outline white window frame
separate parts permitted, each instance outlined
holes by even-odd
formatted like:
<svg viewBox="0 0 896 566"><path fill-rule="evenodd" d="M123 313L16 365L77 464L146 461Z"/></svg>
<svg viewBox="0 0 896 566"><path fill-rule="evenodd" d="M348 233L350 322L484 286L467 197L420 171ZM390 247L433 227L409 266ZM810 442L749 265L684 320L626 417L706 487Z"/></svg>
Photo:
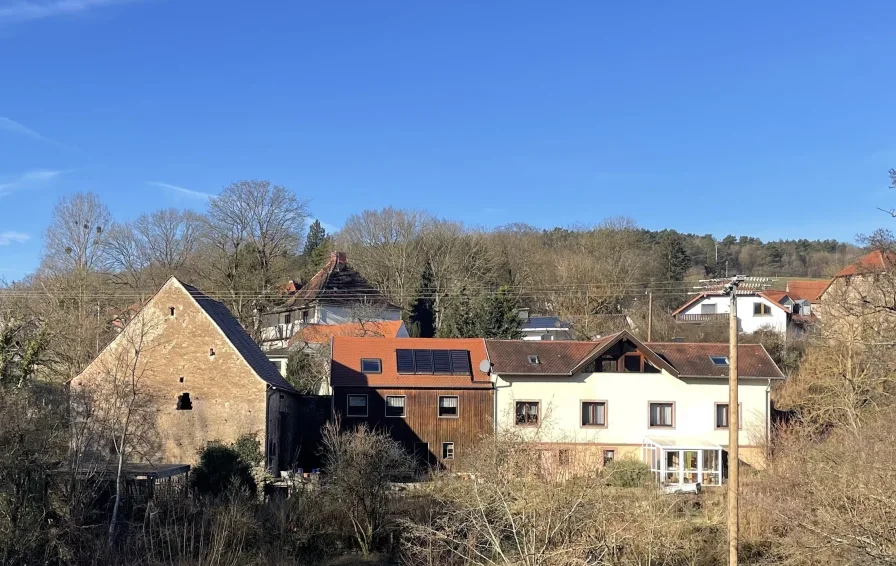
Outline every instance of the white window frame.
<svg viewBox="0 0 896 566"><path fill-rule="evenodd" d="M459 418L459 407L460 409L459 396L457 395L439 395L437 403L437 414L438 418ZM444 398L454 398L456 401L455 409L457 414L451 415L442 415L441 412L442 407L441 400Z"/></svg>
<svg viewBox="0 0 896 566"><path fill-rule="evenodd" d="M442 442L442 460L455 460L455 442Z"/></svg>
<svg viewBox="0 0 896 566"><path fill-rule="evenodd" d="M346 399L345 413L346 417L353 418L364 418L368 417L369 413L369 399L367 394L347 394ZM350 414L351 405L350 404L350 397L363 397L365 400L365 412L363 415L357 414Z"/></svg>
<svg viewBox="0 0 896 566"><path fill-rule="evenodd" d="M407 414L406 397L405 395L385 395L385 401L384 416L387 418L405 418ZM389 398L402 398L404 401L402 405L402 415L388 415L389 403Z"/></svg>

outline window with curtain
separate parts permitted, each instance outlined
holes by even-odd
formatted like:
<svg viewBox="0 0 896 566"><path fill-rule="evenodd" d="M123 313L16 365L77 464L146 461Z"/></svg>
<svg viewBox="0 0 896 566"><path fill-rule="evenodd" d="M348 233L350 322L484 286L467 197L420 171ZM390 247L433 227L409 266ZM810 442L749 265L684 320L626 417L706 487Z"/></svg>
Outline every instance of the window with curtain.
<svg viewBox="0 0 896 566"><path fill-rule="evenodd" d="M439 396L438 413L438 417L458 417L458 396Z"/></svg>
<svg viewBox="0 0 896 566"><path fill-rule="evenodd" d="M606 402L602 401L582 401L582 426L606 426Z"/></svg>
<svg viewBox="0 0 896 566"><path fill-rule="evenodd" d="M650 403L649 408L649 426L654 427L670 427L674 426L674 404L667 402L661 402L659 403Z"/></svg>
<svg viewBox="0 0 896 566"><path fill-rule="evenodd" d="M540 403L536 401L519 401L515 403L516 424L519 426L536 426L539 421L539 407Z"/></svg>
<svg viewBox="0 0 896 566"><path fill-rule="evenodd" d="M729 427L730 419L729 403L716 403L715 408L715 428L725 429ZM738 428L742 428L742 403L737 406L739 410L738 415Z"/></svg>
<svg viewBox="0 0 896 566"><path fill-rule="evenodd" d="M405 408L406 396L386 396L386 417L405 417Z"/></svg>

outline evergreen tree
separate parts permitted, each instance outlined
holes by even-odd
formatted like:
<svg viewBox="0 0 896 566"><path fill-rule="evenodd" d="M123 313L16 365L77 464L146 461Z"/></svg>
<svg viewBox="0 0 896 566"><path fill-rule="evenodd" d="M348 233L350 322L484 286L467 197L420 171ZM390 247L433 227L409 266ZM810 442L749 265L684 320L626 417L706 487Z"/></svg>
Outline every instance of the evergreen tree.
<svg viewBox="0 0 896 566"><path fill-rule="evenodd" d="M322 226L319 220L316 220L310 225L302 255L309 259L315 251L323 245L328 237L326 231Z"/></svg>
<svg viewBox="0 0 896 566"><path fill-rule="evenodd" d="M662 275L664 281L682 281L691 264L691 261L686 249L684 240L681 235L675 232L666 232L661 238L659 242L659 248L663 271Z"/></svg>
<svg viewBox="0 0 896 566"><path fill-rule="evenodd" d="M415 337L429 338L435 336L435 320L433 290L432 286L433 276L431 265L427 262L424 266L417 294L417 298L412 304L406 316L406 322L410 336Z"/></svg>
<svg viewBox="0 0 896 566"><path fill-rule="evenodd" d="M519 339L522 335L520 327L521 323L518 314L518 302L505 285L496 292L483 294L474 298L462 292L446 301L445 311L442 318L442 324L438 330L438 337L465 338L488 338Z"/></svg>

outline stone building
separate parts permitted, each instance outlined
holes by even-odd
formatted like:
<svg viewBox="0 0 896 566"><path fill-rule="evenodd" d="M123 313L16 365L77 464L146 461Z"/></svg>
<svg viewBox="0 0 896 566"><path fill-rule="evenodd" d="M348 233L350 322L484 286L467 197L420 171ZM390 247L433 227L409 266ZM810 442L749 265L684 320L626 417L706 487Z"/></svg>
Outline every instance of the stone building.
<svg viewBox="0 0 896 566"><path fill-rule="evenodd" d="M71 382L74 427L85 451L99 455L117 453L122 434L126 433L131 440L126 444L127 460L155 463L195 463L201 450L210 442L232 443L244 434L255 435L262 443L267 467L275 472L293 467L298 450L298 398L293 389L224 305L210 298L197 289L171 277L87 368Z"/></svg>

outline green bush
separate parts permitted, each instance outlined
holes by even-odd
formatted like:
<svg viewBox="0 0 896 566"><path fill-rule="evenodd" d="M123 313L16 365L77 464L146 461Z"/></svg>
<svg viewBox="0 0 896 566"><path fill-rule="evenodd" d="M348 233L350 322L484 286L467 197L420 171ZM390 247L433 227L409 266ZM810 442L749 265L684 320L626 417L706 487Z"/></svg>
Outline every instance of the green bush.
<svg viewBox="0 0 896 566"><path fill-rule="evenodd" d="M192 470L191 485L199 494L206 495L219 496L232 487L243 489L254 495L257 489L256 483L252 475L250 464L243 460L235 448L217 444L210 444L201 452L199 464Z"/></svg>
<svg viewBox="0 0 896 566"><path fill-rule="evenodd" d="M602 472L607 486L628 488L633 487L641 487L649 484L652 480L650 469L648 465L642 462L631 459L616 459L606 465Z"/></svg>
<svg viewBox="0 0 896 566"><path fill-rule="evenodd" d="M242 460L248 464L252 468L257 467L263 462L264 456L262 449L261 443L258 439L256 434L248 433L240 436L232 446Z"/></svg>

